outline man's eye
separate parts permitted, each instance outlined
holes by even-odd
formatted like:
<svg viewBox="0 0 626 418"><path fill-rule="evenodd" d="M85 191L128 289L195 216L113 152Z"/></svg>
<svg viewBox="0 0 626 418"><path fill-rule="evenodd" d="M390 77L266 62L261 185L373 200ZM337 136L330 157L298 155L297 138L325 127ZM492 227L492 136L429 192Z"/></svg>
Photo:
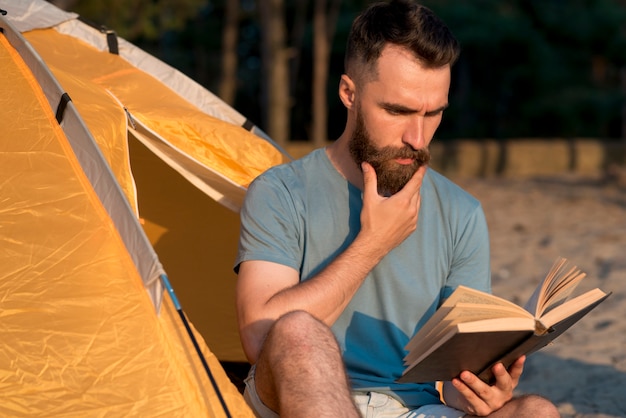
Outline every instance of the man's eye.
<svg viewBox="0 0 626 418"><path fill-rule="evenodd" d="M435 112L430 112L425 114L425 117L437 117L442 115L444 110L442 108L441 110L433 111Z"/></svg>
<svg viewBox="0 0 626 418"><path fill-rule="evenodd" d="M393 108L386 108L387 113L388 113L391 115L403 115L408 113L408 112L401 109Z"/></svg>

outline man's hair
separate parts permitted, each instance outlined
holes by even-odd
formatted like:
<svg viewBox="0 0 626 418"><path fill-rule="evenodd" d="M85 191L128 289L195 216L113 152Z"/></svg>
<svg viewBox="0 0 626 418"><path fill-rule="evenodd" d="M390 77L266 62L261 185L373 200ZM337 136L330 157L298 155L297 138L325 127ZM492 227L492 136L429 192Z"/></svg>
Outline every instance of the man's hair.
<svg viewBox="0 0 626 418"><path fill-rule="evenodd" d="M361 76L369 73L369 77L376 77L376 63L386 45L392 44L405 48L413 53L420 63L427 68L438 68L448 65L452 66L459 56L460 50L459 44L445 23L434 14L430 9L408 0L393 0L387 3L382 2L373 4L354 20L348 38L344 65L346 73L352 78Z"/></svg>

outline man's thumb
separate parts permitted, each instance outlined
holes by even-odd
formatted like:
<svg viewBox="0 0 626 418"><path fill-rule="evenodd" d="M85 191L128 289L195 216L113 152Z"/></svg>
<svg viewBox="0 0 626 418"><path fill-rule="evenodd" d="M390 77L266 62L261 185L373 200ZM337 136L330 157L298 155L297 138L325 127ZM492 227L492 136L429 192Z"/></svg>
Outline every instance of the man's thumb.
<svg viewBox="0 0 626 418"><path fill-rule="evenodd" d="M363 172L364 192L369 189L374 188L374 193L377 193L377 177L374 168L370 164L366 162L362 162L361 167Z"/></svg>

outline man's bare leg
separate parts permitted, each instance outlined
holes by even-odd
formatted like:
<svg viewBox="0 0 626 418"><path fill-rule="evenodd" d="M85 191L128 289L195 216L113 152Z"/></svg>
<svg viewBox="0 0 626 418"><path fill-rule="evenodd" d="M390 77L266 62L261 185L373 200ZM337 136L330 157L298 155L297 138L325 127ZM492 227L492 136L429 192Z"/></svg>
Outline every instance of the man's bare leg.
<svg viewBox="0 0 626 418"><path fill-rule="evenodd" d="M560 418L560 414L554 404L548 400L538 395L525 395L511 400L500 409L487 416L490 418L531 418L535 417L550 418Z"/></svg>
<svg viewBox="0 0 626 418"><path fill-rule="evenodd" d="M327 326L304 311L295 311L282 316L272 327L265 341L256 365L255 380L257 393L266 406L286 417L360 417L359 413L353 403L340 351L333 334Z"/></svg>

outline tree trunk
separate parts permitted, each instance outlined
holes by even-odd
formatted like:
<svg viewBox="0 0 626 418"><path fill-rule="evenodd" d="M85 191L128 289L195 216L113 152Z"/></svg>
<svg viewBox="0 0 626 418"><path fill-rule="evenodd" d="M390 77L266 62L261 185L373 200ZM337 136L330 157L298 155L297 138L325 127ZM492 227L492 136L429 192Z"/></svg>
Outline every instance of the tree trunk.
<svg viewBox="0 0 626 418"><path fill-rule="evenodd" d="M622 115L622 130L621 134L623 143L626 144L626 65L620 69L620 80L623 100L622 103L622 107L621 111Z"/></svg>
<svg viewBox="0 0 626 418"><path fill-rule="evenodd" d="M262 79L262 109L264 116L266 130L270 137L280 145L284 146L287 141L290 129L289 120L290 109L289 98L289 87L288 50L286 46L286 33L284 17L284 5L283 0L262 0L258 2L261 20L262 36L262 66L263 70Z"/></svg>
<svg viewBox="0 0 626 418"><path fill-rule="evenodd" d="M314 19L314 43L312 108L313 112L312 129L312 137L315 148L323 147L328 140L328 109L327 96L328 80L331 46L334 35L339 10L340 0L331 0L330 8L327 12L327 4L326 0L315 0Z"/></svg>
<svg viewBox="0 0 626 418"><path fill-rule="evenodd" d="M300 66L303 46L305 36L308 23L308 18L307 11L309 0L296 0L295 5L295 15L291 35L291 42L290 46L293 53L290 62L290 98L294 98L296 94L296 89L298 82L298 75L300 70Z"/></svg>
<svg viewBox="0 0 626 418"><path fill-rule="evenodd" d="M222 75L219 90L219 96L227 103L233 106L235 102L237 87L237 69L238 63L237 52L237 48L239 28L239 22L240 4L238 0L226 0L225 21L222 36Z"/></svg>

